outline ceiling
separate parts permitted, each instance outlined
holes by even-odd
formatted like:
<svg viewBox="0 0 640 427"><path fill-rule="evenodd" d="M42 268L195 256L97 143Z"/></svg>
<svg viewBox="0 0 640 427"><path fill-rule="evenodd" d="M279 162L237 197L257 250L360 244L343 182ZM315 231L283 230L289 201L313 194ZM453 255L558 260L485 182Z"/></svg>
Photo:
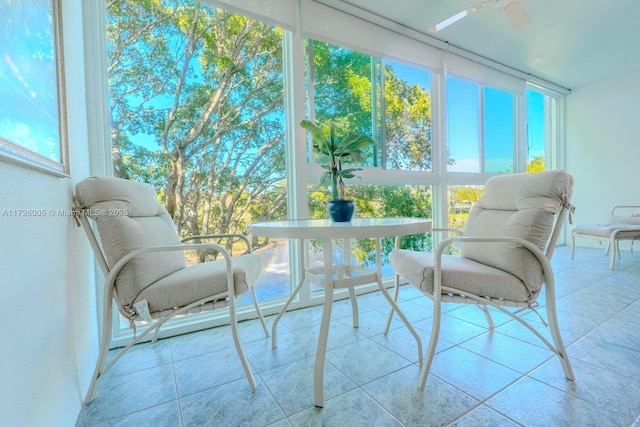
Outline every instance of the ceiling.
<svg viewBox="0 0 640 427"><path fill-rule="evenodd" d="M340 0L332 3L346 3L448 43L453 46L463 49L568 89L574 89L627 72L640 69L640 0L519 0L533 20L519 30L511 30L502 12L492 3L484 6L472 14L434 34L428 33L429 28L461 11L471 7L481 0Z"/></svg>

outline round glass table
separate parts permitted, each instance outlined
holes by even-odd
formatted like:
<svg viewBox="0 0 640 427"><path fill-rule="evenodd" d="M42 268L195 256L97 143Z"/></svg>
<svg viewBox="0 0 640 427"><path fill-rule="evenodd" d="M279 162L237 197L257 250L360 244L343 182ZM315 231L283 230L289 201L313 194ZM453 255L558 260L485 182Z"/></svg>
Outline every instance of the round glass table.
<svg viewBox="0 0 640 427"><path fill-rule="evenodd" d="M251 235L276 238L296 239L300 241L300 248L304 248L304 240L315 239L322 240L323 254L324 258L322 266L310 268L306 265L303 276L274 321L272 328L272 345L274 349L277 345L277 324L306 281L323 287L325 291L323 309L314 370L314 405L323 408L323 374L334 289L347 288L352 302L353 326L358 328L358 311L354 286L376 282L382 293L417 341L420 363L422 359L422 351L419 337L401 310L382 284L381 263L381 237L395 237L397 248L400 236L425 233L431 230L431 220L422 218L355 218L350 222L333 222L327 219L290 220L254 223L247 226ZM376 256L376 270L353 265L350 261L350 239L375 238ZM343 262L335 262L332 258L332 241L338 239L344 242L345 249ZM304 263L304 256L300 256L300 261Z"/></svg>

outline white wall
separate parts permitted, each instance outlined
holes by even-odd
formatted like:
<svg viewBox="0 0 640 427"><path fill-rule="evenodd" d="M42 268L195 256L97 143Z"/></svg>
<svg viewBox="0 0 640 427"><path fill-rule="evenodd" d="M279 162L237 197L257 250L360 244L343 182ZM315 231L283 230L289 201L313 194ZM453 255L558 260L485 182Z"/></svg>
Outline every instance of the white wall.
<svg viewBox="0 0 640 427"><path fill-rule="evenodd" d="M71 426L75 424L90 377L97 351L96 314L91 251L82 232L70 217L49 215L43 217L20 217L0 216L0 325L0 424L10 426ZM76 181L88 175L88 158L82 30L81 0L64 1L63 11L71 178L63 178L0 161L0 209L70 209L72 189Z"/></svg>
<svg viewBox="0 0 640 427"><path fill-rule="evenodd" d="M567 97L566 108L566 169L574 176L575 182L573 203L576 207L573 224L586 223L606 223L611 208L615 205L640 205L640 110L637 103L640 98L640 70L581 88ZM598 242L581 239L575 243L580 246L596 246Z"/></svg>

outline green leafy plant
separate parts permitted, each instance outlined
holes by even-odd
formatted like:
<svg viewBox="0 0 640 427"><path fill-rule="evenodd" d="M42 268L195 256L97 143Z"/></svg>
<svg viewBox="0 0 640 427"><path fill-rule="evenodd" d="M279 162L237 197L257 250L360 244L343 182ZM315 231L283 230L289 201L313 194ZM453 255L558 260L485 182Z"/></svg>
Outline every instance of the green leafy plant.
<svg viewBox="0 0 640 427"><path fill-rule="evenodd" d="M332 122L321 124L306 120L302 120L300 124L311 136L312 148L313 152L327 157L328 163L320 165L325 171L321 178L321 183L331 188L333 200L345 200L345 185L344 180L356 177L355 172L362 169L355 167L343 167L343 163L348 164L362 163L365 159L366 149L374 145L375 141L367 135L363 134L358 135L350 132L341 139L336 136L336 125Z"/></svg>

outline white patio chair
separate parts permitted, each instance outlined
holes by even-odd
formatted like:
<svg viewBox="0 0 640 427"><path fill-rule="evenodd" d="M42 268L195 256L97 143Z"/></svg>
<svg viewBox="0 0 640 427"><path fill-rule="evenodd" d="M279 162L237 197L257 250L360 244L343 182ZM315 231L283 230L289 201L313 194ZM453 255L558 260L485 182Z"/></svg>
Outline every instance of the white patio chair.
<svg viewBox="0 0 640 427"><path fill-rule="evenodd" d="M232 334L236 349L251 389L255 392L255 381L243 352L237 330L236 297L251 289L254 304L266 336L268 332L257 301L253 284L263 268L260 256L251 253L250 240L240 234L191 237L187 240L225 237L225 238L245 241L249 253L234 257L222 246L212 243L186 244L181 243L170 215L158 201L153 187L149 184L109 177L90 177L77 184L74 199L74 210L87 235L99 264L106 278L103 293L103 324L98 357L85 402L89 403L93 400L98 379L105 374L124 353L148 334L154 332L153 342L157 339L160 327L173 316L228 306ZM128 319L134 331L134 338L109 363L105 363L111 340L112 303L115 303L121 315ZM184 252L189 250L214 250L220 255L216 260L187 266ZM136 334L136 321L146 321L149 325L142 333ZM94 234L87 217L95 221L98 235Z"/></svg>
<svg viewBox="0 0 640 427"><path fill-rule="evenodd" d="M575 238L582 238L598 240L601 245L603 241L609 243L604 253L610 255L609 269L614 269L616 256L620 258L620 253L619 242L624 240L631 241L631 251L633 254L633 243L640 238L640 206L632 205L619 205L612 207L608 224L584 224L576 225L572 231L572 237L571 260L574 260L575 248Z"/></svg>
<svg viewBox="0 0 640 427"><path fill-rule="evenodd" d="M547 171L538 173L495 176L487 181L484 194L471 211L463 233L443 240L432 253L399 249L392 251L391 264L396 271L395 298L398 294L399 276L403 277L433 300L434 306L433 322L430 340L420 372L419 387L424 389L439 337L443 302L474 304L483 310L490 328L494 327L488 308L493 307L515 319L530 330L559 357L566 378L573 380L574 376L558 326L556 311L554 274L550 262L567 210L572 209L570 202L573 184L572 176L563 171ZM538 305L536 301L544 286L547 321L553 344L518 314L528 309L535 310ZM448 255L443 252L453 243L459 243L461 256Z"/></svg>

